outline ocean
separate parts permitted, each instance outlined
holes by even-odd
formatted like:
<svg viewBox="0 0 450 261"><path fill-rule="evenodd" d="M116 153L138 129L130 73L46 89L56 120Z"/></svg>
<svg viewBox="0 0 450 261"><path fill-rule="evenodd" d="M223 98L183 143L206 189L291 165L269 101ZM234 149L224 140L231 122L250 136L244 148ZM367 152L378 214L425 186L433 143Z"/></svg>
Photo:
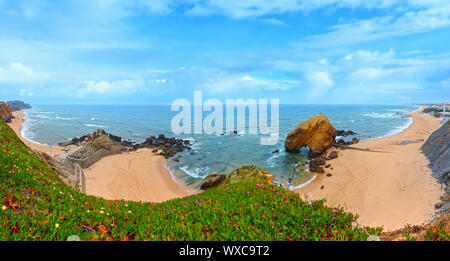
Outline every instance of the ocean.
<svg viewBox="0 0 450 261"><path fill-rule="evenodd" d="M373 105L280 105L279 114L279 141L274 145L260 145L260 135L248 134L248 128L245 134L229 135L207 134L197 135L173 134L171 130L171 120L178 112L171 111L169 105L134 106L88 105L37 105L26 111L26 121L21 134L31 141L39 143L53 145L100 129L133 141L142 142L148 137L163 134L169 137L176 137L191 140L192 150L179 153L181 157L179 163L170 158L165 165L171 170L172 174L190 184L197 184L200 179L213 172L228 173L243 165L256 165L274 175L274 180L283 186L293 188L304 185L314 179L314 175L301 169L301 165L306 159L307 149L302 150L297 154L284 152L284 140L288 132L300 123L319 113L325 114L337 130L352 130L358 134L345 138L350 139L354 137L363 140L389 136L402 131L410 125L412 120L404 115L418 109L418 106L412 105L387 106ZM209 113L204 112L204 117Z"/></svg>

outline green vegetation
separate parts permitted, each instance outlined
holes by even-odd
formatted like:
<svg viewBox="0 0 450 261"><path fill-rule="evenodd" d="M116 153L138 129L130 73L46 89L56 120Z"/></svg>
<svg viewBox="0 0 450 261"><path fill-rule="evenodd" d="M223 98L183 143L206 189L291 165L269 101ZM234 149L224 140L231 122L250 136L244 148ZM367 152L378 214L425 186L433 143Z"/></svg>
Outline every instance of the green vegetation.
<svg viewBox="0 0 450 261"><path fill-rule="evenodd" d="M324 201L305 202L295 193L268 183L261 170L251 166L244 167L235 172L239 174L227 180L226 184L196 195L160 203L154 203L111 201L83 194L62 183L57 174L45 164L24 145L6 124L0 122L0 185L1 197L0 208L0 240L65 240L72 235L77 235L83 240L366 240L369 234L380 234L380 229L354 227L353 223L357 217L338 208L330 208L323 205Z"/></svg>
<svg viewBox="0 0 450 261"><path fill-rule="evenodd" d="M444 224L445 223L441 222L440 223L437 227L433 228L431 228L426 231L425 240L438 241L449 241L450 239L450 234L445 231L444 228Z"/></svg>

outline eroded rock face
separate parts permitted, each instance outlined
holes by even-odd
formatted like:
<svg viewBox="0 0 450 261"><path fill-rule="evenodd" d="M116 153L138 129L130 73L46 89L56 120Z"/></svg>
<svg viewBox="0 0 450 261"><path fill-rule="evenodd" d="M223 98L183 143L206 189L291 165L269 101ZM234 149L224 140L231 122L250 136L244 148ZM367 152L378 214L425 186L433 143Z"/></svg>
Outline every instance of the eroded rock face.
<svg viewBox="0 0 450 261"><path fill-rule="evenodd" d="M213 173L214 174L210 174L206 177L205 177L203 182L200 188L203 190L205 190L219 186L226 178L226 176L225 174Z"/></svg>
<svg viewBox="0 0 450 261"><path fill-rule="evenodd" d="M8 104L1 102L0 103L0 118L2 121L7 123L11 121L12 117L12 114L10 106Z"/></svg>
<svg viewBox="0 0 450 261"><path fill-rule="evenodd" d="M441 183L445 185L445 193L442 198L442 202L435 207L438 209L440 209L441 213L450 213L450 145L450 121L448 121L437 130L431 134L427 141L423 145L421 149L428 158L433 172L433 176Z"/></svg>
<svg viewBox="0 0 450 261"><path fill-rule="evenodd" d="M322 114L318 114L307 121L303 122L297 126L290 132L289 132L285 141L285 146L287 151L293 152L297 152L301 147L308 146L314 153L321 153L334 143L337 135L336 131L326 116Z"/></svg>

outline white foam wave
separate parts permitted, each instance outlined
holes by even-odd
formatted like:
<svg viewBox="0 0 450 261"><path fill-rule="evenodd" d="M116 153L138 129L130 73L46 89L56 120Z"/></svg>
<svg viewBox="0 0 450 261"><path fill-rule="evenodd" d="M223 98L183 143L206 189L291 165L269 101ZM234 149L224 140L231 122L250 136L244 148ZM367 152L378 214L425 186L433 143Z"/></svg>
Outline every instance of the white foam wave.
<svg viewBox="0 0 450 261"><path fill-rule="evenodd" d="M31 134L33 134L31 130L30 129L30 123L34 121L32 120L30 120L28 114L26 109L24 112L24 123L22 124L21 131L21 136L28 141L36 144L43 145L47 145L31 139L30 136L34 136Z"/></svg>
<svg viewBox="0 0 450 261"><path fill-rule="evenodd" d="M188 175L195 178L201 178L205 176L210 172L210 168L208 167L200 167L193 170L189 170L189 166L184 166L179 168L182 170Z"/></svg>
<svg viewBox="0 0 450 261"><path fill-rule="evenodd" d="M103 128L108 128L108 126L101 125L91 124L85 124L84 126L88 127Z"/></svg>
<svg viewBox="0 0 450 261"><path fill-rule="evenodd" d="M377 138L382 138L389 137L402 132L410 127L413 122L413 119L411 118L407 118L408 120L409 121L405 124L401 126L399 126L395 128L389 132L387 134Z"/></svg>
<svg viewBox="0 0 450 261"><path fill-rule="evenodd" d="M402 116L403 115L399 115L401 114L391 112L387 113L380 113L372 112L368 113L362 114L363 116L375 118L398 118Z"/></svg>
<svg viewBox="0 0 450 261"><path fill-rule="evenodd" d="M290 191L291 190L294 190L300 188L301 188L309 184L316 179L317 175L314 175L313 177L304 183L301 184L297 186L289 186Z"/></svg>
<svg viewBox="0 0 450 261"><path fill-rule="evenodd" d="M63 120L75 120L79 118L62 117L58 117L57 115L56 119Z"/></svg>

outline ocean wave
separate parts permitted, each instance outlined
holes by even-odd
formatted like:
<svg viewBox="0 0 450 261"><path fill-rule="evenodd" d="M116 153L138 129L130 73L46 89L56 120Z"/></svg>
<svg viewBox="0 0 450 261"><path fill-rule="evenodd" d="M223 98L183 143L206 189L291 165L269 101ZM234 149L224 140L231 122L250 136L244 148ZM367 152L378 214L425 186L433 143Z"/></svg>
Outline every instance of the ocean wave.
<svg viewBox="0 0 450 261"><path fill-rule="evenodd" d="M87 127L102 128L110 128L108 126L93 124L85 124L83 125Z"/></svg>
<svg viewBox="0 0 450 261"><path fill-rule="evenodd" d="M24 118L25 122L22 125L21 132L21 136L29 142L41 145L47 145L34 140L30 137L34 137L34 133L31 131L31 127L30 123L35 121L28 118L29 117L26 111L25 110L25 114Z"/></svg>
<svg viewBox="0 0 450 261"><path fill-rule="evenodd" d="M193 170L189 170L189 166L184 166L179 168L182 170L188 175L195 178L202 178L208 175L210 171L210 168L208 167L200 167Z"/></svg>
<svg viewBox="0 0 450 261"><path fill-rule="evenodd" d="M284 147L277 149L280 151L277 153L272 153L274 154L270 156L266 161L269 165L272 168L276 167L278 164L278 163L277 159L281 157L281 152L284 148Z"/></svg>
<svg viewBox="0 0 450 261"><path fill-rule="evenodd" d="M402 115L397 113L392 112L386 113L381 113L372 112L368 113L362 114L363 116L375 118L397 118L402 117Z"/></svg>
<svg viewBox="0 0 450 261"><path fill-rule="evenodd" d="M377 138L383 138L392 136L402 132L410 127L413 122L413 119L411 118L407 118L408 120L406 124L396 127L390 131L386 134Z"/></svg>
<svg viewBox="0 0 450 261"><path fill-rule="evenodd" d="M293 186L289 185L289 189L291 190L295 190L296 189L301 188L309 184L316 179L317 175L314 175L312 178L305 182L297 186Z"/></svg>
<svg viewBox="0 0 450 261"><path fill-rule="evenodd" d="M63 120L75 120L79 118L62 117L57 117L59 116L55 117L56 119Z"/></svg>

